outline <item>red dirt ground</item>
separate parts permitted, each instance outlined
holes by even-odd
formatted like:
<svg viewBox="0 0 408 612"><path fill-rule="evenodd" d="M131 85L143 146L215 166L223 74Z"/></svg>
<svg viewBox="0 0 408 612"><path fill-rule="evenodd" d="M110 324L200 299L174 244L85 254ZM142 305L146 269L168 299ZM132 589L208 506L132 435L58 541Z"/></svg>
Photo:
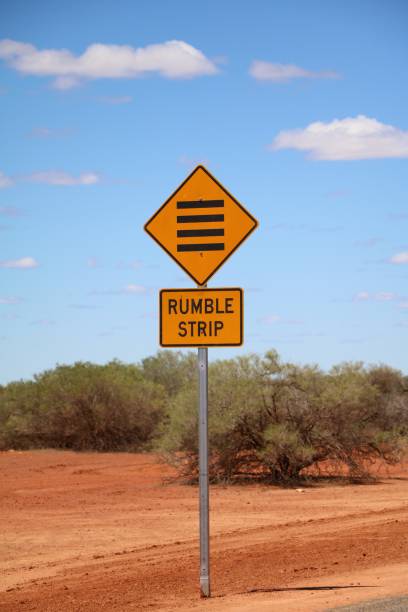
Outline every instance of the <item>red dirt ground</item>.
<svg viewBox="0 0 408 612"><path fill-rule="evenodd" d="M30 610L70 612L112 610L165 610L226 612L239 611L315 611L368 599L408 593L408 474L405 466L393 468L375 485L320 485L301 490L251 485L211 486L211 523L212 599L200 601L198 582L198 488L162 482L173 473L153 455L76 453L52 451L0 452L0 610L9 612Z"/></svg>

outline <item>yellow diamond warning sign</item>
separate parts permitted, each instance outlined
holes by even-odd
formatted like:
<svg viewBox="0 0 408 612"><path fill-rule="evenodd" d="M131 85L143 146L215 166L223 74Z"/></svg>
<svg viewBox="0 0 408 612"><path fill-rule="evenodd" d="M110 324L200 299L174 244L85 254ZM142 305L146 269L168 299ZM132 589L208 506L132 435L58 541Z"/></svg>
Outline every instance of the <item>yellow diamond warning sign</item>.
<svg viewBox="0 0 408 612"><path fill-rule="evenodd" d="M241 288L222 288L220 289L163 289L160 293L160 345L165 347L200 346L230 346L241 345L243 341L243 293Z"/></svg>
<svg viewBox="0 0 408 612"><path fill-rule="evenodd" d="M175 191L145 225L145 229L154 240L183 268L198 285L204 285L208 280L258 225L256 219L200 164Z"/></svg>

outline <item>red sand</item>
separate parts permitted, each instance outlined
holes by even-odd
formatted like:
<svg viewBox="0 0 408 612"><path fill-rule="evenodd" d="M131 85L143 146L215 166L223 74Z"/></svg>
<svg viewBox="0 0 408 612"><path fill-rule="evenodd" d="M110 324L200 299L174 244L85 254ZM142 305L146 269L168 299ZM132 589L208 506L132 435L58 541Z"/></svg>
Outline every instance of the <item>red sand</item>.
<svg viewBox="0 0 408 612"><path fill-rule="evenodd" d="M25 610L48 611L154 610L269 611L312 611L363 600L408 592L408 474L405 466L393 467L376 485L327 485L296 490L254 485L211 488L211 550L213 599L200 601L198 574L198 492L196 487L164 483L163 479L173 473L153 455L113 454L81 454L53 451L0 453L0 610L9 612Z"/></svg>

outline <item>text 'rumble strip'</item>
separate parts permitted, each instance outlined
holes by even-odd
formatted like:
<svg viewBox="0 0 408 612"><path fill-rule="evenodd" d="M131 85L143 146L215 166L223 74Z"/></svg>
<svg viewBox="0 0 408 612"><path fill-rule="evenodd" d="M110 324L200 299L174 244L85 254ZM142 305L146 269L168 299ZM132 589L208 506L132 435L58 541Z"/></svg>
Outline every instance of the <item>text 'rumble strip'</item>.
<svg viewBox="0 0 408 612"><path fill-rule="evenodd" d="M222 288L216 289L199 288L195 289L163 289L160 293L160 343L162 347L193 346L240 346L243 341L243 291L239 288Z"/></svg>
<svg viewBox="0 0 408 612"><path fill-rule="evenodd" d="M224 208L224 200L198 200L194 201L177 201L177 209L187 211L199 209L199 214L186 214L177 216L177 225L194 224L194 229L177 229L177 238L201 238L222 237L226 234L224 227L210 228L205 227L199 228L196 224L205 223L216 223L219 225L224 225L224 214L203 214L202 211L206 209L217 209ZM221 251L225 250L225 243L216 241L197 242L183 241L177 240L177 252Z"/></svg>

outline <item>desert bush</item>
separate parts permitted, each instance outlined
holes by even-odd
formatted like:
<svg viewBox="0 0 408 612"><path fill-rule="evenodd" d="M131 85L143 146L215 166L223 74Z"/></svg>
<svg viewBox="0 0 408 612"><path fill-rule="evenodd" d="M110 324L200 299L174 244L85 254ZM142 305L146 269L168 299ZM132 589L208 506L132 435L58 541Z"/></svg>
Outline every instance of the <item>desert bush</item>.
<svg viewBox="0 0 408 612"><path fill-rule="evenodd" d="M318 462L328 459L346 464L352 476L363 475L367 460L379 457L388 462L396 461L400 457L407 420L408 408L402 389L397 383L401 375L397 373L385 377L375 369L367 370L359 363L347 363L337 366L325 375L317 366L299 366L281 363L276 352L271 351L262 359L252 356L214 363L210 366L209 381L209 420L210 476L213 481L229 480L251 476L278 482L287 482L299 479L304 469ZM161 448L189 481L196 481L198 472L197 425L197 390L192 387L182 390L172 401L169 421L161 442Z"/></svg>
<svg viewBox="0 0 408 612"><path fill-rule="evenodd" d="M60 366L36 376L33 382L18 383L7 386L0 400L0 411L2 424L0 442L2 446L18 448L37 447L71 448L78 450L90 449L99 451L118 450L130 448L138 449L146 447L154 435L164 410L164 391L162 387L143 378L140 368L115 362L102 366L79 362L71 366Z"/></svg>
<svg viewBox="0 0 408 612"><path fill-rule="evenodd" d="M361 363L342 363L326 373L316 366L302 366L282 362L274 350L262 356L253 355L212 362L209 367L209 422L210 476L213 481L230 481L242 478L258 478L285 483L298 480L309 466L327 460L346 465L352 475L362 475L368 462L378 458L390 463L400 458L408 436L408 379L398 371L381 364L367 368ZM195 354L172 351L161 351L138 364L130 365L115 361L103 366L80 362L70 366L58 366L34 377L32 381L15 382L0 388L0 448L51 447L101 451L159 449L189 481L196 481L198 473L198 413L197 365Z"/></svg>
<svg viewBox="0 0 408 612"><path fill-rule="evenodd" d="M248 444L241 432L237 431L242 417L254 413L261 396L254 373L258 357L253 356L215 362L209 365L209 406L210 404L209 437L212 451L211 455L213 463L212 474L216 470L219 478L229 478L238 468L240 462L239 454ZM184 475L194 480L197 474L198 458L198 448L197 379L197 373L194 382L176 395L170 403L169 422L162 437L159 447L165 454L166 458L176 463Z"/></svg>
<svg viewBox="0 0 408 612"><path fill-rule="evenodd" d="M37 388L34 382L30 381L20 381L11 383L3 388L0 397L0 449L13 448L28 448L31 446L32 430L32 424L34 420L34 416L38 408Z"/></svg>
<svg viewBox="0 0 408 612"><path fill-rule="evenodd" d="M168 397L173 397L185 387L196 382L196 356L192 353L181 353L180 351L166 350L160 350L156 355L148 357L142 360L141 365L141 371L144 378L163 387Z"/></svg>
<svg viewBox="0 0 408 612"><path fill-rule="evenodd" d="M408 377L404 377L401 372L388 366L382 364L377 366L373 366L368 369L368 375L370 382L379 390L378 416L378 420L381 424L382 430L387 431L394 429L402 436L408 436Z"/></svg>

